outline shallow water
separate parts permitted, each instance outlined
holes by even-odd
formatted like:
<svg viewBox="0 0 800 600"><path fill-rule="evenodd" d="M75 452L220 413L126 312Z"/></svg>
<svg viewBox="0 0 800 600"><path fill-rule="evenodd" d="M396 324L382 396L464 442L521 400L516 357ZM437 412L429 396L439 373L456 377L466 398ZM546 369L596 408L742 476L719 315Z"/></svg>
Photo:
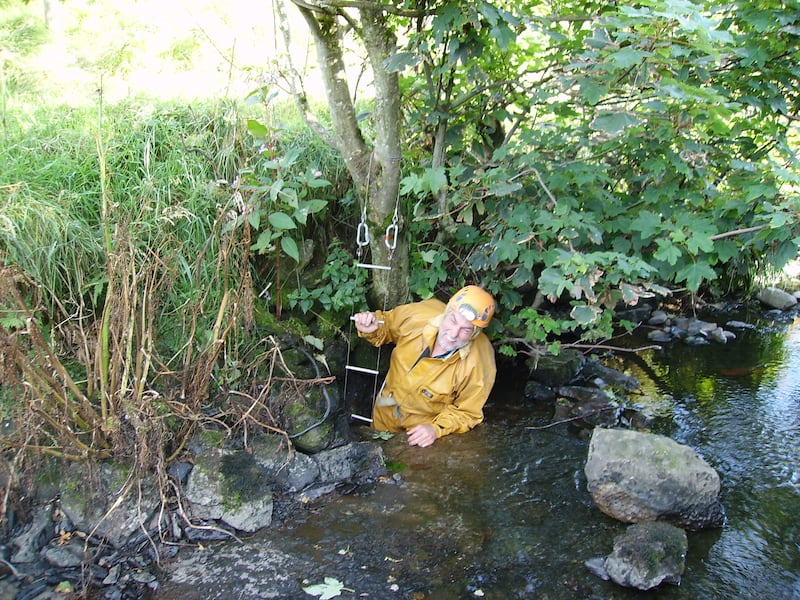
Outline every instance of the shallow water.
<svg viewBox="0 0 800 600"><path fill-rule="evenodd" d="M548 427L553 410L523 402L520 386L503 377L487 406L485 423L468 434L448 436L426 450L406 446L402 435L383 443L387 461L398 474L373 488L317 501L295 518L239 544L223 543L205 550L225 556L219 586L200 590L165 580L158 598L256 598L259 592L245 591L243 581L252 581L255 574L242 572L235 557L253 553L266 544L302 559L296 572L285 572L287 598L313 598L301 589L330 577L345 585L341 598L455 599L576 598L687 600L749 598L800 599L800 339L800 321L763 322L756 331L744 331L733 344L693 347L677 344L626 361L626 367L644 383L644 395L635 399L661 413L653 428L695 449L720 473L727 522L724 528L689 534L689 550L681 586L666 585L648 593L628 590L599 579L587 571L583 561L611 553L613 538L627 527L599 512L587 492L583 469L588 446L585 433L568 424Z"/></svg>

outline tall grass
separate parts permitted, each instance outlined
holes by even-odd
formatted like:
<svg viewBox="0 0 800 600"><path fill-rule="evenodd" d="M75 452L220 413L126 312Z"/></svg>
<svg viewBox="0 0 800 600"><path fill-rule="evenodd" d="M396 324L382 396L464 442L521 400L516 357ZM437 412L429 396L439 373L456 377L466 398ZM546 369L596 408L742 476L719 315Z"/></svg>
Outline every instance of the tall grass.
<svg viewBox="0 0 800 600"><path fill-rule="evenodd" d="M164 479L167 461L179 452L195 427L210 421L224 427L254 418L253 407L267 390L277 345L272 338L263 339L253 323L259 291L267 289L279 259L274 254L252 255L251 247L257 226L242 218L250 199L238 184L243 171L256 171L263 156L245 126L247 117L261 120L273 134L275 153L302 147L298 171L322 171L338 199L347 193L348 179L340 157L306 130L294 112L276 104L254 105L225 100L185 105L133 98L108 106L101 95L94 106L71 106L40 95L44 82L25 79L21 61L1 56L2 140L0 147L0 381L0 417L13 424L0 439L0 468L10 482L31 456L46 454L72 460L120 458L131 462L133 474L154 473ZM310 219L302 235L317 240L321 254L340 226L352 228L351 205L335 203L317 220ZM252 393L254 405L241 408L221 392L235 385L242 398ZM14 29L24 40L43 33L40 28L15 29L6 21L0 25L0 39ZM258 426L270 425L270 409L259 414ZM36 47L36 43L15 45L20 52ZM0 523L5 512L5 499L0 504ZM29 16L19 22L32 25Z"/></svg>
<svg viewBox="0 0 800 600"><path fill-rule="evenodd" d="M259 161L258 149L246 135L244 109L229 101L191 107L133 102L98 110L68 108L40 110L8 123L9 141L0 154L0 355L13 359L0 365L7 383L0 395L0 406L20 424L5 446L76 459L128 456L138 471L162 471L169 457L179 451L214 399L215 388L239 377L239 385L257 385L265 347L254 336L253 313L258 291L264 287L266 257L251 256L251 224L237 217L246 206L235 183L239 174ZM342 163L301 129L284 129L273 124L277 151L299 146L307 150L297 168L321 170L334 181L345 179ZM323 239L313 231L329 231L329 220L309 225L308 235Z"/></svg>
<svg viewBox="0 0 800 600"><path fill-rule="evenodd" d="M196 423L202 402L206 401L219 356L253 309L247 238L238 230L222 232L235 202L219 172L234 172L243 154L229 106L211 105L200 111L170 107L158 109L135 103L108 109L100 121L93 111L40 112L35 120L14 122L0 158L0 320L4 378L3 409L19 423L3 445L75 459L90 457L130 457L138 472L164 467L166 455L180 447Z"/></svg>

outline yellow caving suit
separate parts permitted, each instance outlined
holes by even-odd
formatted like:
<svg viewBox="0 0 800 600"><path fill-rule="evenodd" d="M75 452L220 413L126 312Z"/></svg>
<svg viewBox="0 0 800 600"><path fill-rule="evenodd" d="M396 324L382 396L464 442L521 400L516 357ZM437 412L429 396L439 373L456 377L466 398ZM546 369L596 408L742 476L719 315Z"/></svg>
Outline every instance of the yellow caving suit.
<svg viewBox="0 0 800 600"><path fill-rule="evenodd" d="M487 336L482 331L466 345L445 358L420 357L426 349L432 349L446 308L444 303L436 299L399 306L389 311L376 311L377 318L383 322L374 333L358 334L376 346L388 343L395 343L384 385L373 407L373 429L385 431L402 431L419 424L434 424L438 438L451 433L464 433L483 421L483 407L492 389L496 375L494 350Z"/></svg>

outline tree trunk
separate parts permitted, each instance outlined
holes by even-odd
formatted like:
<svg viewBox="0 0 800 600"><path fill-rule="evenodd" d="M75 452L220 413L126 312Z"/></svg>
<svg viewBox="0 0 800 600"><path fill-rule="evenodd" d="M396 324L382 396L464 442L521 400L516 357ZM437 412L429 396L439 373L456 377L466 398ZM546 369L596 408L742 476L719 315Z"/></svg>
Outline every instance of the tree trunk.
<svg viewBox="0 0 800 600"><path fill-rule="evenodd" d="M355 108L351 98L344 65L343 33L338 14L323 10L312 10L306 1L299 8L315 41L332 121L335 131L334 144L341 153L365 207L370 236L370 258L364 262L379 265L391 265L391 270L376 269L372 273L371 303L375 308L392 307L408 300L408 246L399 210L400 150L400 96L398 74L386 72L382 63L394 51L396 38L386 24L385 14L378 8L361 8L360 30L373 72L375 92L374 111L375 136L374 149L367 144L358 125ZM392 252L385 242L385 234L397 213L396 248Z"/></svg>

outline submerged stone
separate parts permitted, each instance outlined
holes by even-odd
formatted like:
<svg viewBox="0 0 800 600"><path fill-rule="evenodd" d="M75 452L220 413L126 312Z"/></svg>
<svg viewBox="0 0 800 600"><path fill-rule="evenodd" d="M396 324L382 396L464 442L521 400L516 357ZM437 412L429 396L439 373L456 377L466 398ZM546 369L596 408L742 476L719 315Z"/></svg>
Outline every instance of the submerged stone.
<svg viewBox="0 0 800 600"><path fill-rule="evenodd" d="M643 522L629 527L625 533L615 538L613 551L604 562L605 571L614 582L622 586L645 590L650 590L664 583L679 585L685 566L685 559L688 548L687 536L684 530L663 522Z"/></svg>

